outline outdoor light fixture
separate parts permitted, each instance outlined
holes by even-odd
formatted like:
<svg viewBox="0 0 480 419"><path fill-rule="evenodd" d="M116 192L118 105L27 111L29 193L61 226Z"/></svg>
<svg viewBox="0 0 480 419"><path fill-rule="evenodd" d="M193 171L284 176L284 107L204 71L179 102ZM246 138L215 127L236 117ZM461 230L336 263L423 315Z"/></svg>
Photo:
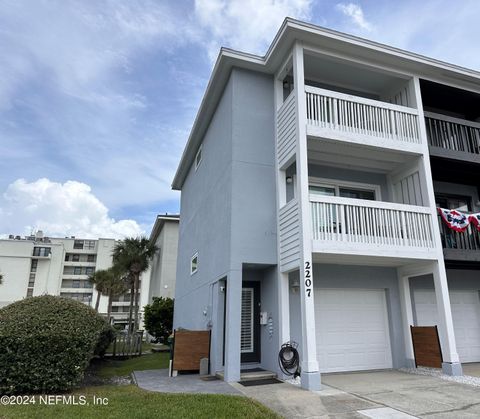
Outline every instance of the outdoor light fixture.
<svg viewBox="0 0 480 419"><path fill-rule="evenodd" d="M287 82L286 79L283 83L283 87L284 89L288 89L290 88L290 84L288 80Z"/></svg>
<svg viewBox="0 0 480 419"><path fill-rule="evenodd" d="M286 178L286 182L287 184L291 184L293 181L293 180L292 176L287 176Z"/></svg>

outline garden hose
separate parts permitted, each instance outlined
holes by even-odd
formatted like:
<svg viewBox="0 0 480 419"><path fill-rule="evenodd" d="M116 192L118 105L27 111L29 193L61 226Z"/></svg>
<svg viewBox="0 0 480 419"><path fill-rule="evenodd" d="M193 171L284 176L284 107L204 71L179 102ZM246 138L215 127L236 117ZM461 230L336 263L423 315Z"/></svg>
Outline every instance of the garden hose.
<svg viewBox="0 0 480 419"><path fill-rule="evenodd" d="M295 342L287 342L282 345L278 357L281 370L285 375L295 377L300 376L300 358L299 354L297 350L298 344Z"/></svg>

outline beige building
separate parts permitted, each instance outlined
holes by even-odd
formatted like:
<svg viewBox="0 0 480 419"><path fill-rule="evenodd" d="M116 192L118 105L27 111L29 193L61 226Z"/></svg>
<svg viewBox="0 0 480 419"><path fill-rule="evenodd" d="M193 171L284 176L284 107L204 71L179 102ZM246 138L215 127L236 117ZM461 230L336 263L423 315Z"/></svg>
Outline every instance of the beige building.
<svg viewBox="0 0 480 419"><path fill-rule="evenodd" d="M26 297L48 294L71 298L92 306L95 305L97 294L87 277L96 270L109 268L112 264L112 254L115 243L114 239L85 240L73 237L67 238L45 238L40 230L36 235L24 237L10 235L8 239L0 240L0 272L3 276L3 283L0 287L0 307L4 306ZM101 296L99 310L102 314L107 311L107 297Z"/></svg>

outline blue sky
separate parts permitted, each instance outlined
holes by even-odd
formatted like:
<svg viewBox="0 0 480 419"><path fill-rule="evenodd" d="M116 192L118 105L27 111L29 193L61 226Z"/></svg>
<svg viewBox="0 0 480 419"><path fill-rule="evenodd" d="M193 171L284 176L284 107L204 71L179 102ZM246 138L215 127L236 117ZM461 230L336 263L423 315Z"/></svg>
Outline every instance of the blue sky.
<svg viewBox="0 0 480 419"><path fill-rule="evenodd" d="M171 190L170 185L220 45L263 55L286 15L479 70L480 1L394 1L224 0L173 1L87 0L78 1L62 0L40 1L2 0L0 10L0 222L0 234L25 234L35 229L43 229L47 234L97 237L148 234L157 213L179 211L179 194Z"/></svg>

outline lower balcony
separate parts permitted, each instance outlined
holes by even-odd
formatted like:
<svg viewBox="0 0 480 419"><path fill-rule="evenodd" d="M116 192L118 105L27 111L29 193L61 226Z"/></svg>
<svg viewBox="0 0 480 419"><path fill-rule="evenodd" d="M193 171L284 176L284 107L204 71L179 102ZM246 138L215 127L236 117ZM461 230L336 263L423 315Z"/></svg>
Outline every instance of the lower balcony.
<svg viewBox="0 0 480 419"><path fill-rule="evenodd" d="M480 233L474 226L470 225L468 227L464 232L457 232L447 227L443 222L439 216L438 218L442 244L444 251L444 257L446 261L469 262L480 262Z"/></svg>
<svg viewBox="0 0 480 419"><path fill-rule="evenodd" d="M348 255L352 263L364 261L371 263L375 261L380 264L393 265L407 263L406 259L411 260L436 259L435 244L432 226L432 216L429 208L417 206L377 201L327 196L310 196L312 228L312 248L314 255L314 260L321 260L325 262L346 262Z"/></svg>

